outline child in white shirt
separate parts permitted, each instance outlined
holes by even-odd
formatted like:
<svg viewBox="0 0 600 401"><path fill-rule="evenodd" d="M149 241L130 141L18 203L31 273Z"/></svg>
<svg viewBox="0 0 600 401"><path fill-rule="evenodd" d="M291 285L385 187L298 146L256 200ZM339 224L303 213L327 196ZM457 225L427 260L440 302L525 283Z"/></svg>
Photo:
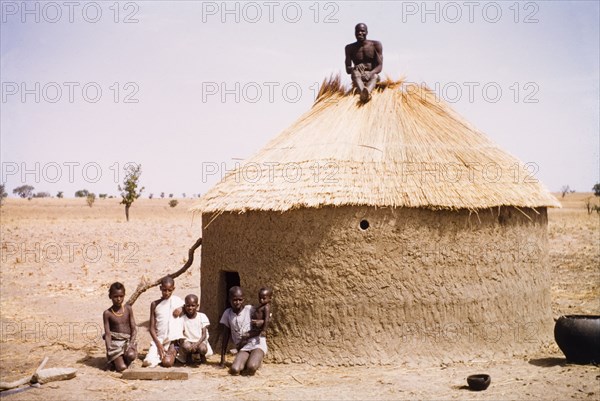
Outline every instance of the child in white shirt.
<svg viewBox="0 0 600 401"><path fill-rule="evenodd" d="M189 294L185 298L183 321L183 330L184 338L179 341L179 351L177 358L181 363L195 362L206 363L206 357L214 354L208 341L209 336L207 330L210 323L206 315L202 313L198 312L199 303L197 295Z"/></svg>

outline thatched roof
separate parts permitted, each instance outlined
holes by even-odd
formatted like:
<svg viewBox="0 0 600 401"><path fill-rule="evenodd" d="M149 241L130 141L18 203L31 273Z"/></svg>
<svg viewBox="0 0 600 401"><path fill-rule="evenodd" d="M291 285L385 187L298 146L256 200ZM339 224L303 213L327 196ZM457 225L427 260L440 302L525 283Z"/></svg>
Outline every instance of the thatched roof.
<svg viewBox="0 0 600 401"><path fill-rule="evenodd" d="M203 213L240 212L251 210L283 211L305 207L364 205L379 207L421 207L439 209L478 209L499 206L536 207L561 207L556 198L550 194L522 162L502 150L482 133L468 123L427 88L388 80L379 85L370 102L360 105L358 96L343 89L337 76L324 83L319 97L311 109L206 193L192 209Z"/></svg>

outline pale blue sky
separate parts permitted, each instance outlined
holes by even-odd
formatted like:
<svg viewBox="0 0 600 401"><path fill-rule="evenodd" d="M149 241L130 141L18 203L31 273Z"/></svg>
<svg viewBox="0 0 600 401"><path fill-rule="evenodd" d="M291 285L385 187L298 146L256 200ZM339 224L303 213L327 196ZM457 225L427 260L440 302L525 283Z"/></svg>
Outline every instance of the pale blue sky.
<svg viewBox="0 0 600 401"><path fill-rule="evenodd" d="M233 167L236 160L247 158L312 106L317 83L330 73L343 71L343 47L354 40L354 24L364 21L369 27L369 37L384 43L384 74L426 84L450 101L456 110L510 154L540 167L535 175L553 192L566 184L579 191L588 191L599 178L599 2L474 2L471 10L461 2L282 2L226 3L230 13L223 13L222 2L160 1L111 2L76 2L69 22L69 9L61 2L28 2L28 13L23 14L22 2L2 1L0 72L2 84L0 135L2 174L10 194L14 187L27 183L55 195L60 189L69 197L79 189L116 195L123 164L132 161L142 163L145 193L203 193L219 179L219 173L203 178L202 169ZM503 91L497 102L492 102L497 87ZM221 88L232 90L222 102ZM22 87L31 91L22 100ZM103 92L94 104L97 87ZM468 84L475 88L471 100ZM124 103L127 96L138 103ZM207 89L219 90L212 96ZM488 96L481 89L487 84Z"/></svg>

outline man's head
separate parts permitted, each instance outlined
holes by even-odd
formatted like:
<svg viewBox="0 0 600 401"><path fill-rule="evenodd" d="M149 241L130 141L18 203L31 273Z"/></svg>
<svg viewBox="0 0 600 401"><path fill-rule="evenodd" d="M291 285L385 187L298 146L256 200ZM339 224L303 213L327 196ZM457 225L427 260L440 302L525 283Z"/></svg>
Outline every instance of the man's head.
<svg viewBox="0 0 600 401"><path fill-rule="evenodd" d="M360 23L355 26L355 36L358 42L362 42L365 41L368 33L368 29L365 23Z"/></svg>
<svg viewBox="0 0 600 401"><path fill-rule="evenodd" d="M232 310L237 313L242 309L244 302L244 298L242 289L238 286L234 286L229 289L229 300Z"/></svg>
<svg viewBox="0 0 600 401"><path fill-rule="evenodd" d="M109 291L109 297L113 302L114 306L120 307L122 304L124 300L125 294L125 288L123 284L119 282L115 282L110 286Z"/></svg>
<svg viewBox="0 0 600 401"><path fill-rule="evenodd" d="M259 301L261 305L265 305L271 302L273 292L271 288L267 287L264 287L259 290Z"/></svg>
<svg viewBox="0 0 600 401"><path fill-rule="evenodd" d="M196 314L199 305L198 298L195 294L190 294L185 297L184 311L186 315L190 318L193 318Z"/></svg>
<svg viewBox="0 0 600 401"><path fill-rule="evenodd" d="M160 290L162 295L162 299L166 300L167 299L171 296L175 288L175 286L174 279L170 276L166 276L161 279Z"/></svg>

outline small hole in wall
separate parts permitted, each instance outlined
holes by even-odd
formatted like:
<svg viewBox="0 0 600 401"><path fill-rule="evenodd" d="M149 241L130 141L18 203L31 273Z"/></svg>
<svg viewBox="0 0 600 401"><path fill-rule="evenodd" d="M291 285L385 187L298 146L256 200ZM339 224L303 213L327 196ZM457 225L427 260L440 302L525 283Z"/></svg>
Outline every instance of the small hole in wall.
<svg viewBox="0 0 600 401"><path fill-rule="evenodd" d="M359 225L361 229L362 230L366 230L368 229L370 225L368 221L366 220L362 220Z"/></svg>

